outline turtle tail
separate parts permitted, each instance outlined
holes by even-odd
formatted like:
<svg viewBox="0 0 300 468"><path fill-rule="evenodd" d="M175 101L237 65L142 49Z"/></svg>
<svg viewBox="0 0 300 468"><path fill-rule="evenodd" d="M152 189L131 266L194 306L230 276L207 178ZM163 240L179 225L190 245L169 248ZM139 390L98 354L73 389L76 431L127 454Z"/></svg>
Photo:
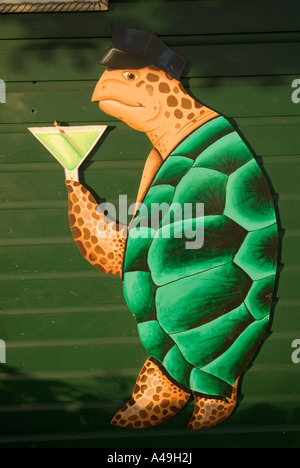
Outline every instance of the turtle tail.
<svg viewBox="0 0 300 468"><path fill-rule="evenodd" d="M235 408L237 403L238 386L239 380L238 378L233 388L232 398L224 400L213 399L195 396L195 405L194 412L189 422L188 428L192 431L201 430L207 429L215 426L219 424L225 420L231 415Z"/></svg>

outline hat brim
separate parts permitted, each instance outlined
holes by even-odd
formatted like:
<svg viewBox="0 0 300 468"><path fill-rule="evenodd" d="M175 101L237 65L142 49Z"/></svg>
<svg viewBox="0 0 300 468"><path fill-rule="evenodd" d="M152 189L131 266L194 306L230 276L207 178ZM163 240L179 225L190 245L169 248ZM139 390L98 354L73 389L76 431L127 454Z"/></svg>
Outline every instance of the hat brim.
<svg viewBox="0 0 300 468"><path fill-rule="evenodd" d="M141 56L136 55L132 53L129 53L119 49L112 46L100 59L98 63L107 67L115 69L138 69L143 68L147 66L152 65L148 58Z"/></svg>

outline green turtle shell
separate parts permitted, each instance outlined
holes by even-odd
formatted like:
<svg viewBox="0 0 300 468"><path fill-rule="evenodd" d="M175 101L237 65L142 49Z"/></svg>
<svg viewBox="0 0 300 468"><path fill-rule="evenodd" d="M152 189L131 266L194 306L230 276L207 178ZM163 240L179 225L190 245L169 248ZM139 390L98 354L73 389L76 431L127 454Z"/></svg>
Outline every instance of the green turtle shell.
<svg viewBox="0 0 300 468"><path fill-rule="evenodd" d="M230 397L234 383L249 364L262 341L268 328L277 271L278 229L272 195L261 170L249 149L225 117L217 117L196 130L177 147L162 165L150 187L142 206L129 231L124 267L124 292L127 303L138 324L140 338L150 356L162 366L165 372L178 386L189 389L199 394L220 397ZM198 229L204 226L204 242L201 248L187 248L187 244ZM181 220L176 215L186 203L193 204L188 216ZM196 205L204 203L204 216L197 212ZM164 202L169 209L161 214L160 209Z"/></svg>

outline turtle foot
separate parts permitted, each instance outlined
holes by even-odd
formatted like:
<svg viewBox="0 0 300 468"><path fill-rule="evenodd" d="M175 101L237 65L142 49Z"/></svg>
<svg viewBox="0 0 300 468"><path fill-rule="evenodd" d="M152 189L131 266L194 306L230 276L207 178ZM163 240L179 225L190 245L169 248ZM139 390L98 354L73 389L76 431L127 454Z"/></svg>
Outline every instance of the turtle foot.
<svg viewBox="0 0 300 468"><path fill-rule="evenodd" d="M190 431L202 430L210 428L215 426L219 424L225 420L231 415L235 408L237 403L237 393L239 378L235 384L233 390L232 397L226 401L195 396L195 407L194 412L189 422L188 427Z"/></svg>
<svg viewBox="0 0 300 468"><path fill-rule="evenodd" d="M185 405L188 401L191 395L178 387L169 380L155 363L148 359L138 377L131 400L122 408L118 411L112 420L111 424L121 427L133 429L142 429L155 426L167 420L179 412Z"/></svg>

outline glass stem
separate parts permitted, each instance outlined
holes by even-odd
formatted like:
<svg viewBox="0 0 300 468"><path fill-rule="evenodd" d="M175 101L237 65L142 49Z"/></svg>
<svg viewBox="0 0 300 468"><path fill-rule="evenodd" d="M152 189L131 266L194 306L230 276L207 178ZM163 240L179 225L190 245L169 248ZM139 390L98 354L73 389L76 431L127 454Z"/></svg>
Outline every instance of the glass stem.
<svg viewBox="0 0 300 468"><path fill-rule="evenodd" d="M66 180L70 180L74 181L79 182L79 171L77 167L75 170L71 171L65 168L65 172Z"/></svg>

